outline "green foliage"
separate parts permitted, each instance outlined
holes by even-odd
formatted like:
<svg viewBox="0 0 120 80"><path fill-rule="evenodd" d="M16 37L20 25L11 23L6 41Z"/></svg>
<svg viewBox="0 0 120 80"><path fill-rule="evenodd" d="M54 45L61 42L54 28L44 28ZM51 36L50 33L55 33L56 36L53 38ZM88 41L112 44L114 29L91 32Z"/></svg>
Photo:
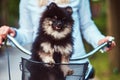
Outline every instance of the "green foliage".
<svg viewBox="0 0 120 80"><path fill-rule="evenodd" d="M98 2L100 0L91 0L94 2Z"/></svg>
<svg viewBox="0 0 120 80"><path fill-rule="evenodd" d="M97 78L100 80L119 80L120 74L117 74L113 72L112 74L111 71L113 70L110 70L110 66L108 57L108 53L105 53L103 54L99 52L98 53L94 55L94 56L90 58L91 62L95 69Z"/></svg>
<svg viewBox="0 0 120 80"><path fill-rule="evenodd" d="M19 0L8 0L8 13L9 11L8 22L9 26L16 27L18 27L18 23L19 11Z"/></svg>
<svg viewBox="0 0 120 80"><path fill-rule="evenodd" d="M107 19L106 10L106 5L105 1L101 1L100 4L101 2L101 11L99 16L97 17L93 17L93 19L99 30L104 34L106 34L106 30L107 24L105 23L107 23L106 19L107 21L106 17Z"/></svg>
<svg viewBox="0 0 120 80"><path fill-rule="evenodd" d="M106 34L106 24L107 26L106 21L106 16L104 15L102 15L98 18L94 18L94 21L100 31L104 34Z"/></svg>

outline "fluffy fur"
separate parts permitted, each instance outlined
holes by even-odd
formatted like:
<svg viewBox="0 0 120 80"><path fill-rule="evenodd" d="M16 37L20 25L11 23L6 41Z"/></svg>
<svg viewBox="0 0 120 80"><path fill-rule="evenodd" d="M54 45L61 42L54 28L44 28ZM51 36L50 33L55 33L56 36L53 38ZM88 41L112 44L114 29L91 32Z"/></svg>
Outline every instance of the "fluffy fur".
<svg viewBox="0 0 120 80"><path fill-rule="evenodd" d="M40 20L40 23L37 36L33 44L32 49L32 60L42 62L47 63L49 64L43 64L36 67L35 64L33 68L33 65L32 68L30 71L31 75L30 80L64 80L66 79L64 77L73 73L73 70L71 69L66 65L55 65L55 63L63 63L67 64L69 63L69 59L72 53L73 47L72 29L72 27L74 22L71 15L72 15L72 9L71 7L67 7L63 8L59 7L54 3L51 3L43 13L43 14ZM42 66L42 70L41 68ZM33 69L34 67L35 69Z"/></svg>

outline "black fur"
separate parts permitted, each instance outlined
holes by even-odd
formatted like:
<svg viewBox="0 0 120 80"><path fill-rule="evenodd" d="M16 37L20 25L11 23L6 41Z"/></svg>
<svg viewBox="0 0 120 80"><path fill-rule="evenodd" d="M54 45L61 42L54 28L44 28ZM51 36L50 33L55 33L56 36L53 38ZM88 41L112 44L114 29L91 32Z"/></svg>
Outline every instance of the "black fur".
<svg viewBox="0 0 120 80"><path fill-rule="evenodd" d="M46 53L45 53L44 48L40 45L45 42L49 42L50 44L50 48L54 49L54 51L53 56L53 60L54 58L55 63L61 63L61 59L62 55L60 51L55 50L55 46L60 46L65 47L69 44L72 47L73 47L72 29L72 27L74 22L71 15L72 15L72 9L71 7L67 7L63 8L59 7L54 3L51 3L43 13L43 14L40 20L40 23L38 31L37 36L32 46L32 55L31 60L37 61L40 62L44 62L41 58L39 54L39 53L43 53L48 54ZM34 65L31 65L29 68L30 74L31 72L30 80L61 80L65 80L63 72L60 67L60 65L55 65L52 67L48 67L43 64L38 66ZM45 23L45 19L49 20L53 23L52 24L50 23L51 27L53 28L50 28L54 31L58 32L58 33L59 35L57 36L52 36L57 34L55 33L52 35L51 36L52 32L50 33L45 30L49 28L44 29L46 28L44 26L50 22ZM70 30L70 32L63 34L64 36L61 37L61 34L59 34L60 33L62 33L65 29L65 28L69 28ZM69 53L68 58L72 53L72 51L73 50L69 51ZM51 76L52 78L52 79L50 78ZM74 48L70 48L72 49ZM54 79L53 78L54 76Z"/></svg>

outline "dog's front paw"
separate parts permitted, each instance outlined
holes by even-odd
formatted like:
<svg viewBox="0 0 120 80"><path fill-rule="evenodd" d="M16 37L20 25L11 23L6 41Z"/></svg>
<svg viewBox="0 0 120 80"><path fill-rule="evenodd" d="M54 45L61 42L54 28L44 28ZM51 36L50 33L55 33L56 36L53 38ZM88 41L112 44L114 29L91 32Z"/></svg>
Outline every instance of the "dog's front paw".
<svg viewBox="0 0 120 80"><path fill-rule="evenodd" d="M55 61L54 62L53 58L47 57L43 57L45 58L41 60L45 63L45 66L50 67L54 67Z"/></svg>
<svg viewBox="0 0 120 80"><path fill-rule="evenodd" d="M66 65L61 65L61 69L63 72L64 76L65 76L71 75L75 72Z"/></svg>
<svg viewBox="0 0 120 80"><path fill-rule="evenodd" d="M69 69L66 73L66 75L71 75L75 72L71 69Z"/></svg>

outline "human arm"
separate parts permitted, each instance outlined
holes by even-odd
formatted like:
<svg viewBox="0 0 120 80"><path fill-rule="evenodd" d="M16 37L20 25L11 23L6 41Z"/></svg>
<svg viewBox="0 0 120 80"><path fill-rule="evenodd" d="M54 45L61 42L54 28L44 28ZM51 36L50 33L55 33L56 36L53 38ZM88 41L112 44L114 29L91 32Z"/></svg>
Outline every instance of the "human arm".
<svg viewBox="0 0 120 80"><path fill-rule="evenodd" d="M28 9L28 2L30 1L26 0L20 0L19 11L19 24L20 28L18 29L16 29L17 35L15 37L16 40L22 45L32 42L33 28L32 21L30 17L30 13Z"/></svg>
<svg viewBox="0 0 120 80"><path fill-rule="evenodd" d="M99 45L107 41L108 41L108 39L112 36L105 36L101 34L101 33L97 28L94 22L91 17L91 13L90 8L89 0L81 0L80 4L79 13L80 19L80 23L82 34L84 38L88 43L92 44L92 45L94 48ZM110 47L105 49L107 50L105 51L109 51L110 50L116 45L114 41L113 41Z"/></svg>
<svg viewBox="0 0 120 80"><path fill-rule="evenodd" d="M91 17L91 13L90 8L89 0L81 0L81 5L79 11L80 17L80 21L81 25L80 23L82 34L84 38L88 43L92 44L93 47L95 47L103 43L108 41L111 36L106 36L102 35L98 29L97 28ZM112 49L112 48L116 46L116 45L115 41L112 41L112 43L110 47L109 48L105 48L106 51L108 51Z"/></svg>
<svg viewBox="0 0 120 80"><path fill-rule="evenodd" d="M84 39L89 43L95 48L97 45L98 47L98 41L101 39L105 38L105 36L101 34L99 30L98 30L91 17L91 13L90 8L89 0L81 0L79 10L79 14L80 24L80 28Z"/></svg>

